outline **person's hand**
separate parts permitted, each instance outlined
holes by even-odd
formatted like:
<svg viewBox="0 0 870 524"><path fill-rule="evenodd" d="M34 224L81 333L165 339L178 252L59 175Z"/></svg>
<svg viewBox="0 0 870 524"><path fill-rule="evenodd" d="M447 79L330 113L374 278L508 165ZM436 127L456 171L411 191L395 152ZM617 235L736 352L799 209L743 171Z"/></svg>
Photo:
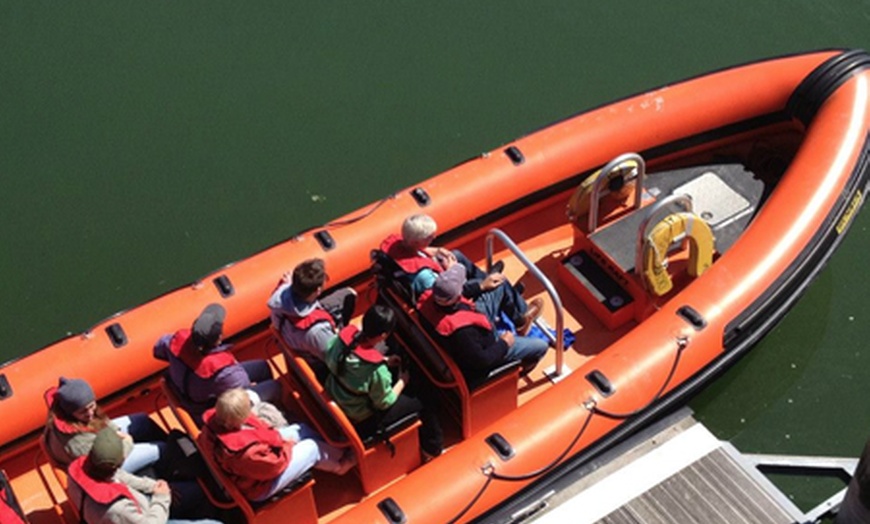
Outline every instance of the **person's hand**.
<svg viewBox="0 0 870 524"><path fill-rule="evenodd" d="M444 248L438 248L435 255L435 259L441 266L444 270L448 269L454 265L458 263L455 255L450 251Z"/></svg>
<svg viewBox="0 0 870 524"><path fill-rule="evenodd" d="M282 276L281 280L282 284L290 283L292 280L293 271L286 271Z"/></svg>
<svg viewBox="0 0 870 524"><path fill-rule="evenodd" d="M389 367L400 367L402 363L402 358L398 355L390 355L386 357L386 362Z"/></svg>
<svg viewBox="0 0 870 524"><path fill-rule="evenodd" d="M399 375L399 379L402 380L405 385L409 384L410 376L408 370L402 370Z"/></svg>
<svg viewBox="0 0 870 524"><path fill-rule="evenodd" d="M505 282L506 278L502 273L493 273L486 276L481 282L480 286L483 291L488 291L494 289L500 285Z"/></svg>
<svg viewBox="0 0 870 524"><path fill-rule="evenodd" d="M156 481L154 485L153 492L155 494L170 494L171 490L169 485L166 481L161 479Z"/></svg>
<svg viewBox="0 0 870 524"><path fill-rule="evenodd" d="M513 332L509 331L504 331L500 334L499 338L507 343L508 347L512 347L513 346L515 342L515 338Z"/></svg>

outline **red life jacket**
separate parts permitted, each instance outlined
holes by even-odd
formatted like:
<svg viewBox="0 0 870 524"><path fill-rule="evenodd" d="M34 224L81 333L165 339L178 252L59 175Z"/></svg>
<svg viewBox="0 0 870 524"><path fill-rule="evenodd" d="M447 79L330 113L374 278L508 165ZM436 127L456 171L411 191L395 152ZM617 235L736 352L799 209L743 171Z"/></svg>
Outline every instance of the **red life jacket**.
<svg viewBox="0 0 870 524"><path fill-rule="evenodd" d="M419 251L407 248L399 235L393 234L385 239L381 244L380 249L393 259L400 268L408 274L413 275L424 269L430 269L440 274L443 270L440 264L431 258L421 255Z"/></svg>
<svg viewBox="0 0 870 524"><path fill-rule="evenodd" d="M279 432L271 428L258 418L251 416L245 421L245 427L236 431L225 432L216 430L214 420L215 410L211 409L202 414L206 425L198 438L204 453L209 454L245 496L251 499L255 499L267 493L271 484L286 468L292 457L292 443L283 441ZM259 471L255 477L245 473L250 465ZM261 478L269 475L269 479Z"/></svg>
<svg viewBox="0 0 870 524"><path fill-rule="evenodd" d="M68 472L69 476L73 479L89 498L102 505L108 505L121 498L127 498L131 500L136 504L137 509L141 514L141 508L129 489L125 484L109 480L105 481L96 480L86 474L83 468L87 455L78 458L69 465Z"/></svg>
<svg viewBox="0 0 870 524"><path fill-rule="evenodd" d="M445 337L450 335L460 328L471 326L476 326L491 331L492 327L487 317L474 309L474 303L464 297L460 298L459 307L450 311L446 311L435 303L432 290L430 289L422 294L418 302L417 309L424 318L432 324L437 332Z"/></svg>
<svg viewBox="0 0 870 524"><path fill-rule="evenodd" d="M288 321L297 329L302 331L306 331L319 322L328 322L333 329L335 328L335 322L331 315L323 309L318 307L313 309L307 316L301 317L282 312L284 318Z"/></svg>
<svg viewBox="0 0 870 524"><path fill-rule="evenodd" d="M19 513L20 507L17 502L4 474L0 473L0 522L7 524L26 524L23 516Z"/></svg>
<svg viewBox="0 0 870 524"><path fill-rule="evenodd" d="M237 363L235 357L229 351L223 351L202 355L192 342L192 332L188 329L184 329L176 332L173 336L169 345L169 349L172 354L179 359L186 365L198 376L204 379L210 378L226 367Z"/></svg>
<svg viewBox="0 0 870 524"><path fill-rule="evenodd" d="M218 432L210 425L212 432L216 438L225 449L233 453L237 453L256 443L264 443L273 447L284 447L285 442L282 438L279 432L255 416L251 415L245 420L244 425L249 427L244 427L236 431L226 432ZM206 411L203 415L203 421L208 425L213 419L215 411L213 408Z"/></svg>
<svg viewBox="0 0 870 524"><path fill-rule="evenodd" d="M358 343L353 350L356 356L369 363L378 364L385 361L383 354L376 348L369 344ZM347 347L351 346L355 336L360 330L351 324L340 330L338 335L342 343Z"/></svg>
<svg viewBox="0 0 870 524"><path fill-rule="evenodd" d="M25 524L25 521L21 517L11 506L6 495L6 487L0 490L0 522L11 524Z"/></svg>

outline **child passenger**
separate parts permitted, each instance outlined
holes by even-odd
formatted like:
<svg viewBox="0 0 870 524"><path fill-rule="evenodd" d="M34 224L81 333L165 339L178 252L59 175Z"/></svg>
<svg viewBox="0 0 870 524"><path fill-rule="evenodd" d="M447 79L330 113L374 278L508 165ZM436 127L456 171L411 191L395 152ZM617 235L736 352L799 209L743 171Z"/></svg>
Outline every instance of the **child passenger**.
<svg viewBox="0 0 870 524"><path fill-rule="evenodd" d="M263 501L275 494L313 468L341 475L347 472L355 463L351 455L345 454L343 450L323 442L317 433L303 423L295 423L276 429L253 414L249 395L242 388L234 388L223 393L218 397L215 407L206 411L203 416L205 424L198 440L203 451L214 457L221 468L234 482L242 493L253 502Z"/></svg>
<svg viewBox="0 0 870 524"><path fill-rule="evenodd" d="M394 310L376 303L363 315L361 331L353 325L343 328L333 340L326 354L326 362L330 371L324 387L347 415L362 438L372 436L380 429L400 420L412 413L419 413L421 421L420 437L425 459L440 455L443 443L443 435L437 415L436 399L417 381L421 398L411 394L409 389L410 375L408 369L399 369L398 378L394 381L390 368L401 368L402 361L398 355L385 356L385 341L392 333L396 322Z"/></svg>
<svg viewBox="0 0 870 524"><path fill-rule="evenodd" d="M165 452L167 434L143 412L110 419L97 405L94 392L87 381L80 379L70 379L61 377L57 387L50 388L46 393L46 400L49 405L48 419L43 435L47 450L54 462L66 469L75 458L88 454L99 431L107 427L116 431L122 438L126 458L121 467L128 472L136 472L157 462Z"/></svg>

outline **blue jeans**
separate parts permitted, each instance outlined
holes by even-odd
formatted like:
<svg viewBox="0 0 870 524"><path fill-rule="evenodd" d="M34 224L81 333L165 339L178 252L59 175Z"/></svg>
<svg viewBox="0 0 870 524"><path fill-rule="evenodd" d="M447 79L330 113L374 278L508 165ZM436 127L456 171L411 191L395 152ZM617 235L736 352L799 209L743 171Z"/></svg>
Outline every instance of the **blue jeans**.
<svg viewBox="0 0 870 524"><path fill-rule="evenodd" d="M272 378L272 371L267 361L263 360L249 360L240 362L240 364L246 372L252 383L249 389L253 391L258 395L260 400L268 402L277 406L282 406L282 387L280 382Z"/></svg>
<svg viewBox="0 0 870 524"><path fill-rule="evenodd" d="M260 497L254 500L254 502L260 502L265 500L277 493L300 477L317 463L320 458L320 453L317 442L311 439L304 439L295 443L293 447L290 462L282 472L272 483L267 493Z"/></svg>
<svg viewBox="0 0 870 524"><path fill-rule="evenodd" d="M530 361L532 360L537 361L541 359L549 348L549 343L543 339L535 337L522 336L516 335L514 344L509 349L505 357L508 361L513 360Z"/></svg>
<svg viewBox="0 0 870 524"><path fill-rule="evenodd" d="M481 294L475 302L476 309L486 315L493 327L493 335L498 337L499 324L504 324L501 319L502 312L508 316L513 324L521 322L527 310L527 305L521 295L508 283L504 283L496 288ZM546 352L549 346L547 341L540 338L516 335L514 344L509 348L505 357L507 361L514 360L521 360L527 362L540 360Z"/></svg>
<svg viewBox="0 0 870 524"><path fill-rule="evenodd" d="M128 472L134 473L157 462L165 452L166 442L166 433L144 413L137 413L112 419L121 431L130 435L134 442L133 448L122 465L122 469Z"/></svg>
<svg viewBox="0 0 870 524"><path fill-rule="evenodd" d="M341 466L341 459L344 454L344 449L336 447L324 441L322 437L312 428L307 424L299 422L294 422L285 427L277 429L285 441L290 441L297 443L307 440L314 441L317 446L318 457L316 461L315 468L321 470L331 472L336 472ZM296 452L295 445L293 449L294 457Z"/></svg>

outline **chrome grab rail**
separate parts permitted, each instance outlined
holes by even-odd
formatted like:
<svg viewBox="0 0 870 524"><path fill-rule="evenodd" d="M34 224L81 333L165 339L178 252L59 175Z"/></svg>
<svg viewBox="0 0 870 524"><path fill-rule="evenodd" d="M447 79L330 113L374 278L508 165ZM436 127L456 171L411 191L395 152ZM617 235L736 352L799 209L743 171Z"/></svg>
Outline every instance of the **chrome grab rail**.
<svg viewBox="0 0 870 524"><path fill-rule="evenodd" d="M670 195L656 202L647 212L638 229L635 264L635 274L639 274L641 266L643 262L643 246L647 228L654 218L658 220L657 215L666 208L672 206L680 206L684 212L693 212L693 202L691 196L687 194L677 194L675 195Z"/></svg>
<svg viewBox="0 0 870 524"><path fill-rule="evenodd" d="M530 273L541 282L551 298L556 309L556 328L555 345L556 353L555 376L560 376L562 372L564 344L563 331L564 324L562 302L553 284L533 262L529 260L519 247L501 230L494 228L489 230L486 237L486 253L487 269L492 268L493 242L496 237L520 260ZM545 334L550 337L547 330L543 329Z"/></svg>
<svg viewBox="0 0 870 524"><path fill-rule="evenodd" d="M637 174L636 179L634 209L640 209L643 190L643 182L645 175L645 162L641 156L637 153L629 152L621 155L610 161L602 168L594 183L590 197L590 203L588 215L588 234L592 234L597 228L598 222L599 196L603 182L609 174L625 162L632 160L637 163Z"/></svg>

